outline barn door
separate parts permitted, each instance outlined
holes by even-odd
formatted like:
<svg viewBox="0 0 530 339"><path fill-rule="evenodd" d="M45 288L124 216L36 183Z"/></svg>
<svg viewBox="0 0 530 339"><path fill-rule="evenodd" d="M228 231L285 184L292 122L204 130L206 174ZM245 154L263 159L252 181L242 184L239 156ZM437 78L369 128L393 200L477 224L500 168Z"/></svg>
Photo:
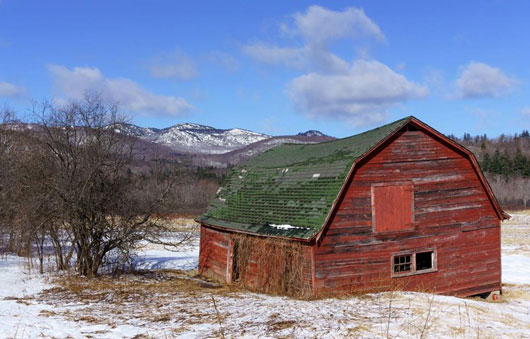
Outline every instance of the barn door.
<svg viewBox="0 0 530 339"><path fill-rule="evenodd" d="M230 277L230 282L238 282L240 277L240 270L238 264L238 256L239 240L236 238L231 240L231 249L230 264L231 268Z"/></svg>
<svg viewBox="0 0 530 339"><path fill-rule="evenodd" d="M414 195L412 182L405 184L374 184L371 189L372 207L372 226L374 232L385 232L409 230L413 228L414 208Z"/></svg>

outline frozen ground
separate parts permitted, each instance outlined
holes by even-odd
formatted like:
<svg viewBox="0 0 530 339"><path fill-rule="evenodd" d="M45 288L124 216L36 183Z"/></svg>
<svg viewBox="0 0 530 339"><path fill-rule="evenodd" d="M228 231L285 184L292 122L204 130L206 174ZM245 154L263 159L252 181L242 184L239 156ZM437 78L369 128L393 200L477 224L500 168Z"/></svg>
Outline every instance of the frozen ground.
<svg viewBox="0 0 530 339"><path fill-rule="evenodd" d="M430 338L530 338L530 216L518 213L510 222L503 224L503 257L502 261L504 294L501 302L489 302L479 299L467 299L408 292L392 292L340 299L328 299L309 301L255 294L206 283L194 277L198 254L197 246L192 246L181 253L170 252L155 245L144 249L138 256L135 267L147 270L144 274L124 276L118 279L104 278L89 280L74 278L44 277L28 272L25 261L18 257L8 256L0 261L0 337L23 338L44 337L48 338L85 337L100 338L119 337L152 338L273 337L325 338L359 337Z"/></svg>

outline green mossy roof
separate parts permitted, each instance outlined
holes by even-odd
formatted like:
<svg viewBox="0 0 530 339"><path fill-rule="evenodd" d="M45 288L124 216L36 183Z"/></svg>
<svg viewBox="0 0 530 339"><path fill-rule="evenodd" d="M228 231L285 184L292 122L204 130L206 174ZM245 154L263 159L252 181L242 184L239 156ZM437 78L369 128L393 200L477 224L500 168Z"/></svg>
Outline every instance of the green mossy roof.
<svg viewBox="0 0 530 339"><path fill-rule="evenodd" d="M207 224L224 228L263 235L303 239L311 239L322 229L326 218L355 160L364 154L393 132L406 124L411 119L408 117L372 130L350 137L317 144L284 144L260 154L230 171L223 183L216 196L211 202L207 210L198 220ZM294 227L276 227L270 225L289 225Z"/></svg>

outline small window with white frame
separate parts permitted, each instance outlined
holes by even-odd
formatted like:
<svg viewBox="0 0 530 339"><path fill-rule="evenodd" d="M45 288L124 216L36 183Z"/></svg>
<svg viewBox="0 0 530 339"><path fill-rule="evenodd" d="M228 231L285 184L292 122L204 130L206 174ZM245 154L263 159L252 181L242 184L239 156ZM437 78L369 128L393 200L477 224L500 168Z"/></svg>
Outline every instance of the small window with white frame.
<svg viewBox="0 0 530 339"><path fill-rule="evenodd" d="M396 277L427 273L437 271L437 260L436 251L433 249L426 249L413 252L403 252L392 255L392 276Z"/></svg>

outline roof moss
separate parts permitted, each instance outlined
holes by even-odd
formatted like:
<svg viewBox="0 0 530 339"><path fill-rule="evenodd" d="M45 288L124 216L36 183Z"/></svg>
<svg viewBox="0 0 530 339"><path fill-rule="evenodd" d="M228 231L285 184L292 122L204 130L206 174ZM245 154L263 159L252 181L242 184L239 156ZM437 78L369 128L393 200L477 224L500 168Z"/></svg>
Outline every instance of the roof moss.
<svg viewBox="0 0 530 339"><path fill-rule="evenodd" d="M211 202L207 210L198 220L209 225L245 232L269 236L277 236L302 239L310 239L321 230L328 215L355 160L367 152L382 140L409 122L411 116L351 137L316 144L284 144L263 153L232 169L223 182L216 196Z"/></svg>

